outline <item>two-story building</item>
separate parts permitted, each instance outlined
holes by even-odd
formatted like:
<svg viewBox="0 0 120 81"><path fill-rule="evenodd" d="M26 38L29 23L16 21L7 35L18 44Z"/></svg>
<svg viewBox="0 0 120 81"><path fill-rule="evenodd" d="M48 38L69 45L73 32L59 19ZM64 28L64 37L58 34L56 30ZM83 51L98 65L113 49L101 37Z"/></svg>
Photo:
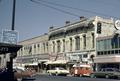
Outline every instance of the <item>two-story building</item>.
<svg viewBox="0 0 120 81"><path fill-rule="evenodd" d="M90 18L80 17L80 20L79 20L75 22L66 21L65 25L64 26L55 28L56 27L50 27L49 31L47 34L36 37L19 42L19 44L23 45L23 47L18 53L18 57L16 61L16 62L20 62L24 64L22 65L38 65L38 67L36 68L43 69L43 67L46 67L48 69L57 66L65 67L70 69L72 66L74 64L79 62L80 63L87 63L92 65L95 61L97 63L95 58L97 53L96 48L97 45L96 42L99 38L104 36L108 36L112 35L115 29L114 27L113 20L114 19L107 19L96 16Z"/></svg>
<svg viewBox="0 0 120 81"><path fill-rule="evenodd" d="M113 32L113 20L111 19L105 19L96 16L96 17L89 18L81 17L79 21L75 22L66 21L66 22L65 26L57 28L51 27L48 34L49 36L49 51L50 61L45 64L52 65L58 65L62 64L62 66L67 65L68 65L69 68L74 64L78 62L85 63L93 64L94 59L92 58L96 56L96 38L101 35L102 36L108 36L112 34ZM99 26L100 24L100 28Z"/></svg>
<svg viewBox="0 0 120 81"><path fill-rule="evenodd" d="M103 31L98 37L96 40L97 41L96 44L97 44L96 49L97 47L96 52L96 56L94 61L96 65L96 70L100 70L102 68L116 68L120 70L120 30L115 27L114 23L111 23L111 25L107 26L106 25L107 31ZM107 35L100 35L105 32L110 32L108 31L112 31L109 36Z"/></svg>
<svg viewBox="0 0 120 81"><path fill-rule="evenodd" d="M22 41L19 42L20 45L24 45L23 46L18 53L18 55L16 59L16 65L23 66L27 67L25 68L29 67L30 69L30 67L36 69L38 71L39 69L39 72L42 68L43 70L45 66L44 63L45 62L49 60L49 56L48 52L49 54L48 49L48 36L46 32L44 35L39 36L35 37Z"/></svg>

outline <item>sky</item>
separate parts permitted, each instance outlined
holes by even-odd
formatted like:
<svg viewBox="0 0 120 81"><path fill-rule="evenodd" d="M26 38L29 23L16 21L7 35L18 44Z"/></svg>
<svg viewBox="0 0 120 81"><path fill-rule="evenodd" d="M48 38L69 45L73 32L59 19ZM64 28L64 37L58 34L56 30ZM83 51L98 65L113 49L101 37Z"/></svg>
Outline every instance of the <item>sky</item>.
<svg viewBox="0 0 120 81"><path fill-rule="evenodd" d="M33 2L30 0L16 0L16 4L15 21L15 30L19 32L19 36L18 41L22 41L27 39L42 35L45 33L47 33L49 29L49 27L54 26L55 28L64 26L65 25L65 21L68 21L73 22L78 21L80 16L84 16L88 18L91 17L95 16L99 16L105 18L111 18L111 16L114 20L116 19L120 19L120 0L33 0L37 2ZM13 0L0 0L0 37L1 35L2 30L11 30L12 18L12 14Z"/></svg>

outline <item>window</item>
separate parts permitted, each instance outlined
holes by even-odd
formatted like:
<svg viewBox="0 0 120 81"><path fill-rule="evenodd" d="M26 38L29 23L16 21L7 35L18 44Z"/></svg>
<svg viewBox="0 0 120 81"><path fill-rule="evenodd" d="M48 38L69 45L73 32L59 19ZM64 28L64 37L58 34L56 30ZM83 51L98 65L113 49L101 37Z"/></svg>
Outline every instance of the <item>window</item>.
<svg viewBox="0 0 120 81"><path fill-rule="evenodd" d="M65 52L65 40L63 38L63 52Z"/></svg>
<svg viewBox="0 0 120 81"><path fill-rule="evenodd" d="M93 43L95 43L94 39L95 37L93 32L92 35L92 47L93 49L95 44Z"/></svg>
<svg viewBox="0 0 120 81"><path fill-rule="evenodd" d="M70 51L72 51L72 38L70 38Z"/></svg>
<svg viewBox="0 0 120 81"><path fill-rule="evenodd" d="M32 46L29 46L29 54L32 54Z"/></svg>
<svg viewBox="0 0 120 81"><path fill-rule="evenodd" d="M48 53L48 42L46 42L47 51Z"/></svg>
<svg viewBox="0 0 120 81"><path fill-rule="evenodd" d="M84 53L83 58L87 58L88 56L89 55L85 54Z"/></svg>
<svg viewBox="0 0 120 81"><path fill-rule="evenodd" d="M36 45L34 45L34 53L36 53Z"/></svg>
<svg viewBox="0 0 120 81"><path fill-rule="evenodd" d="M60 45L60 40L58 40L57 43L57 52L60 52L60 48L61 50Z"/></svg>
<svg viewBox="0 0 120 81"><path fill-rule="evenodd" d="M119 39L118 34L114 35L114 36L111 40L112 49L113 48L118 48L120 40Z"/></svg>
<svg viewBox="0 0 120 81"><path fill-rule="evenodd" d="M53 53L55 53L55 42L53 40Z"/></svg>
<svg viewBox="0 0 120 81"><path fill-rule="evenodd" d="M84 46L83 46L85 50L86 48L86 35L83 35L83 42Z"/></svg>
<svg viewBox="0 0 120 81"><path fill-rule="evenodd" d="M78 36L75 37L76 42L75 45L76 43L75 47L76 45L76 50L80 50L80 37Z"/></svg>
<svg viewBox="0 0 120 81"><path fill-rule="evenodd" d="M43 43L43 48L45 54L45 43Z"/></svg>

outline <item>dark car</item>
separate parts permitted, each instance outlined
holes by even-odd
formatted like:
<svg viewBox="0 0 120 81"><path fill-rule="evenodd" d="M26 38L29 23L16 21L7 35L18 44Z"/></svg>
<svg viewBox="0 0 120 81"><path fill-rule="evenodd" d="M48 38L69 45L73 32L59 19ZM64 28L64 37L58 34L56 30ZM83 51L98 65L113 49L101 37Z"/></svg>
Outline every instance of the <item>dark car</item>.
<svg viewBox="0 0 120 81"><path fill-rule="evenodd" d="M99 77L110 78L120 78L120 71L118 69L114 68L105 68L101 69L100 71L98 71L91 73L90 77L93 78Z"/></svg>

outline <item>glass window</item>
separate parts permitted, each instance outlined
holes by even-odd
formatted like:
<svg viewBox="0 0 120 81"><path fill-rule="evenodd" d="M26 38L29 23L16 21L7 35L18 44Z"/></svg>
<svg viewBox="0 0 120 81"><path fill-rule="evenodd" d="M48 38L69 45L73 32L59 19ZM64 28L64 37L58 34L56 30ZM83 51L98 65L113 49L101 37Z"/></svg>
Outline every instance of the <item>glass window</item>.
<svg viewBox="0 0 120 81"><path fill-rule="evenodd" d="M65 52L65 40L63 38L63 52Z"/></svg>
<svg viewBox="0 0 120 81"><path fill-rule="evenodd" d="M89 55L85 54L84 53L83 58L87 58L88 56Z"/></svg>
<svg viewBox="0 0 120 81"><path fill-rule="evenodd" d="M119 44L119 38L115 35L111 40L112 49L113 48L118 48Z"/></svg>
<svg viewBox="0 0 120 81"><path fill-rule="evenodd" d="M77 36L75 39L76 40L76 44L75 47L76 45L76 50L80 50L80 37Z"/></svg>
<svg viewBox="0 0 120 81"><path fill-rule="evenodd" d="M72 51L72 38L70 38L70 51Z"/></svg>
<svg viewBox="0 0 120 81"><path fill-rule="evenodd" d="M95 44L94 39L95 37L93 32L92 35L92 46L94 49L94 42Z"/></svg>
<svg viewBox="0 0 120 81"><path fill-rule="evenodd" d="M61 50L60 45L60 41L61 40L57 41L57 52L60 52L60 48Z"/></svg>
<svg viewBox="0 0 120 81"><path fill-rule="evenodd" d="M86 49L86 35L83 35L83 39L84 43L83 41L84 49Z"/></svg>
<svg viewBox="0 0 120 81"><path fill-rule="evenodd" d="M53 54L55 51L55 42L53 40Z"/></svg>

